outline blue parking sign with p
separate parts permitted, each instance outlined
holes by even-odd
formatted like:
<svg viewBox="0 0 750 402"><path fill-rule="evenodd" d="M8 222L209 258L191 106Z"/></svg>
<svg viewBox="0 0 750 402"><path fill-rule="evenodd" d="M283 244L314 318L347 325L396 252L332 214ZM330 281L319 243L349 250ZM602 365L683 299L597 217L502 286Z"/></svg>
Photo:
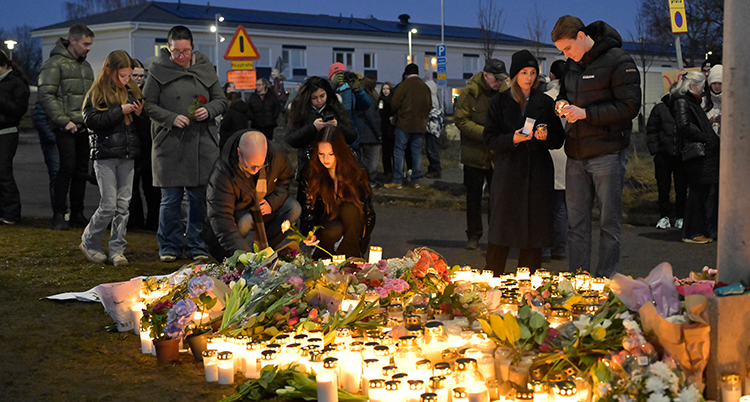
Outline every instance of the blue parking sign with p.
<svg viewBox="0 0 750 402"><path fill-rule="evenodd" d="M436 49L437 57L445 57L446 55L446 45L442 44L438 45L437 44Z"/></svg>

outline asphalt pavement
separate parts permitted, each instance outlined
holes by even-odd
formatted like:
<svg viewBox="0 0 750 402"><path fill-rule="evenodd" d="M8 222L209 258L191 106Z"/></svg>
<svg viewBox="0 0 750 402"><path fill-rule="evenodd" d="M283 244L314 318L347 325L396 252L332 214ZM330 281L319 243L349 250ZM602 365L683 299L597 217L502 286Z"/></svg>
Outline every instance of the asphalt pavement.
<svg viewBox="0 0 750 402"><path fill-rule="evenodd" d="M418 247L429 247L442 255L450 265L469 265L475 268L484 268L487 242L486 235L481 239L479 249L470 251L464 249L466 238L465 211L422 208L394 202L387 197L376 197L384 202L376 203L377 223L372 236L371 244L381 246L384 258L399 257ZM704 245L681 243L681 231L674 229L658 230L651 226L633 226L626 223L623 227L621 255L618 272L635 277L645 277L653 267L662 262L668 262L673 266L675 277L686 277L690 271L699 271L705 266L716 267L716 242ZM50 219L52 215L49 194L49 179L40 146L35 132L26 132L21 134L18 151L14 160L14 173L21 195L23 217L44 218ZM98 187L87 183L84 214L91 217L99 201ZM462 177L460 169L443 171L442 183L461 183ZM593 225L592 266L595 266L598 247L598 222L594 221ZM543 263L544 267L554 272L569 269L567 260ZM512 250L507 270L515 268L517 252ZM432 185L433 180L422 178L421 185L426 186ZM54 241L55 237L51 236L49 241ZM410 190L403 188L404 194Z"/></svg>

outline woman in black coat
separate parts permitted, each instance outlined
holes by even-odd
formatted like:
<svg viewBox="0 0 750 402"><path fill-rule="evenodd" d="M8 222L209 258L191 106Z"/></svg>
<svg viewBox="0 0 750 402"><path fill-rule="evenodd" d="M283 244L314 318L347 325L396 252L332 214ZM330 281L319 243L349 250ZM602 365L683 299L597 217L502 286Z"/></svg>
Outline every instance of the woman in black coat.
<svg viewBox="0 0 750 402"><path fill-rule="evenodd" d="M490 199L490 219L487 258L487 269L493 270L496 275L504 273L510 247L521 249L518 266L534 270L541 267L542 248L553 246L553 219L554 165L548 149L560 149L565 138L560 119L554 115L554 101L537 87L538 63L529 51L523 50L513 54L510 72L512 88L492 98L487 114L483 135L484 143L494 154L494 169ZM536 120L527 129L524 135L524 126L528 119ZM538 129L540 124L547 124L547 131Z"/></svg>
<svg viewBox="0 0 750 402"><path fill-rule="evenodd" d="M683 75L679 84L671 91L671 111L674 118L677 131L682 143L683 155L683 163L688 184L688 194L685 207L685 213L683 227L683 242L703 244L713 241L716 237L718 229L719 144L719 138L714 131L711 123L701 107L701 94L704 87L705 76L698 72L691 71ZM685 146L690 143L696 143L703 144L705 155L686 160Z"/></svg>
<svg viewBox="0 0 750 402"><path fill-rule="evenodd" d="M236 92L229 92L227 95L228 107L222 118L220 129L220 148L223 148L228 139L234 135L238 130L248 129L248 119L247 114L248 108L245 102L242 101Z"/></svg>
<svg viewBox="0 0 750 402"><path fill-rule="evenodd" d="M13 160L17 150L19 138L18 127L20 120L27 110L30 91L28 82L24 75L12 66L12 62L3 51L0 51L0 223L13 224L19 222L21 218L21 206L20 195L13 174Z"/></svg>
<svg viewBox="0 0 750 402"><path fill-rule="evenodd" d="M379 100L379 106L382 141L382 163L384 170L385 177L384 179L386 183L392 181L394 165L394 157L393 153L395 144L395 128L390 119L392 114L391 109L391 103L393 95L393 85L389 82L385 82L381 88ZM407 158L408 162L412 158Z"/></svg>
<svg viewBox="0 0 750 402"><path fill-rule="evenodd" d="M256 91L251 94L248 99L248 117L251 122L252 128L262 132L269 140L273 140L273 132L277 124L277 120L281 110L280 103L273 90L270 83L267 79L263 78L257 81L256 87Z"/></svg>
<svg viewBox="0 0 750 402"><path fill-rule="evenodd" d="M286 136L286 140L289 145L297 149L297 171L296 176L298 183L297 199L301 206L306 204L306 184L307 168L313 152L313 146L320 131L327 127L332 126L338 127L342 132L345 142L350 146L357 138L357 134L347 113L330 84L326 79L314 76L307 79L303 84L291 104L288 116L288 127L290 131ZM308 228L302 225L303 231Z"/></svg>

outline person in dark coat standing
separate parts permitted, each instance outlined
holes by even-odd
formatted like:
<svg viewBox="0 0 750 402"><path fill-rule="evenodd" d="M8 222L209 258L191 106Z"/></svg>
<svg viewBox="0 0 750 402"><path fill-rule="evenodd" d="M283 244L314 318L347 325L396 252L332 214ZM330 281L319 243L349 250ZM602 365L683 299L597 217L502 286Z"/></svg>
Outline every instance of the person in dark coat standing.
<svg viewBox="0 0 750 402"><path fill-rule="evenodd" d="M223 149L226 142L231 137L238 131L248 128L248 106L239 96L236 92L229 92L225 95L227 96L228 107L222 118L220 128L220 148Z"/></svg>
<svg viewBox="0 0 750 402"><path fill-rule="evenodd" d="M250 120L252 128L261 131L269 140L273 140L273 132L277 124L277 120L281 110L281 106L273 91L270 83L267 79L261 78L256 82L256 91L251 94L248 99L248 119Z"/></svg>
<svg viewBox="0 0 750 402"><path fill-rule="evenodd" d="M603 21L597 21L587 26L577 17L566 15L559 19L551 32L552 41L567 59L555 108L568 122L565 129L565 151L568 157L566 164L566 205L568 212L568 235L569 271L576 272L579 268L599 277L610 277L616 273L619 262L622 213L622 194L627 160L625 152L629 144L632 122L639 112L641 101L640 75L633 58L622 49L622 39L619 33ZM594 198L600 207L600 234L598 264L595 270L591 269L591 229Z"/></svg>
<svg viewBox="0 0 750 402"><path fill-rule="evenodd" d="M393 94L393 85L389 81L382 84L378 105L381 125L382 153L382 163L384 171L384 182L388 182L392 180L393 170L393 160L395 137L394 131L395 129L391 121L391 102Z"/></svg>
<svg viewBox="0 0 750 402"><path fill-rule="evenodd" d="M13 67L12 62L3 51L0 51L0 223L13 224L21 221L21 204L20 195L13 174L13 160L17 150L19 138L18 126L21 119L28 109L28 102L30 91L28 80L20 71Z"/></svg>
<svg viewBox="0 0 750 402"><path fill-rule="evenodd" d="M356 129L359 137L361 161L368 173L371 185L375 185L377 170L382 138L380 116L378 109L378 94L375 90L376 80L366 76L361 79L362 89L371 100L371 106L367 109L363 111L356 111Z"/></svg>
<svg viewBox="0 0 750 402"><path fill-rule="evenodd" d="M651 111L647 124L647 144L649 151L654 157L655 177L657 182L658 196L658 205L661 218L656 225L656 229L666 229L671 227L670 216L671 210L670 195L673 176L675 191L675 219L674 227L682 230L687 192L687 183L681 154L680 143L674 120L669 107L669 93L660 99L662 100Z"/></svg>
<svg viewBox="0 0 750 402"><path fill-rule="evenodd" d="M701 94L704 88L705 76L698 72L692 71L684 74L677 86L671 90L671 111L684 149L685 144L689 142L704 144L705 155L687 160L683 162L689 190L686 202L683 230L683 242L701 244L712 242L716 238L718 227L719 152L720 146L719 136L715 132L710 121L701 107Z"/></svg>
<svg viewBox="0 0 750 402"><path fill-rule="evenodd" d="M533 270L541 267L542 248L553 246L553 220L554 165L548 149L560 149L564 140L562 124L554 114L554 101L538 86L539 63L528 50L513 53L510 71L511 89L493 97L488 110L483 135L484 144L494 153L494 169L490 196L491 220L488 237L487 267L497 275L504 273L510 247L521 248L518 265ZM540 128L540 124L546 124L546 130Z"/></svg>
<svg viewBox="0 0 750 402"><path fill-rule="evenodd" d="M201 236L205 214L205 188L211 172L220 153L217 117L225 112L227 104L219 79L211 62L206 55L193 50L193 33L185 26L174 26L168 33L167 40L169 48L162 48L158 59L149 66L149 75L143 91L146 101L146 111L152 120L151 131L153 140L152 153L153 184L161 188L161 199L159 228L157 234L161 262L172 262L183 255L184 248L189 259L204 261L208 259L208 250ZM182 224L182 202L185 192L188 196L188 218L186 228Z"/></svg>

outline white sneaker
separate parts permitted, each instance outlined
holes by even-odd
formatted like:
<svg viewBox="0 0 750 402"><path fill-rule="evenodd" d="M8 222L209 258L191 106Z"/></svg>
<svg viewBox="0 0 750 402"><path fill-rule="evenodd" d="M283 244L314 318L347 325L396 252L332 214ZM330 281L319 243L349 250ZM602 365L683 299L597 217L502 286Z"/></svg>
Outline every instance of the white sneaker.
<svg viewBox="0 0 750 402"><path fill-rule="evenodd" d="M683 225L683 218L680 218L675 221L674 228L678 229L682 229Z"/></svg>
<svg viewBox="0 0 750 402"><path fill-rule="evenodd" d="M110 262L116 267L128 266L128 261L124 255L122 254L116 254L110 257Z"/></svg>
<svg viewBox="0 0 750 402"><path fill-rule="evenodd" d="M665 216L666 217L663 217L657 222L656 227L658 229L667 229L671 227L669 217Z"/></svg>

